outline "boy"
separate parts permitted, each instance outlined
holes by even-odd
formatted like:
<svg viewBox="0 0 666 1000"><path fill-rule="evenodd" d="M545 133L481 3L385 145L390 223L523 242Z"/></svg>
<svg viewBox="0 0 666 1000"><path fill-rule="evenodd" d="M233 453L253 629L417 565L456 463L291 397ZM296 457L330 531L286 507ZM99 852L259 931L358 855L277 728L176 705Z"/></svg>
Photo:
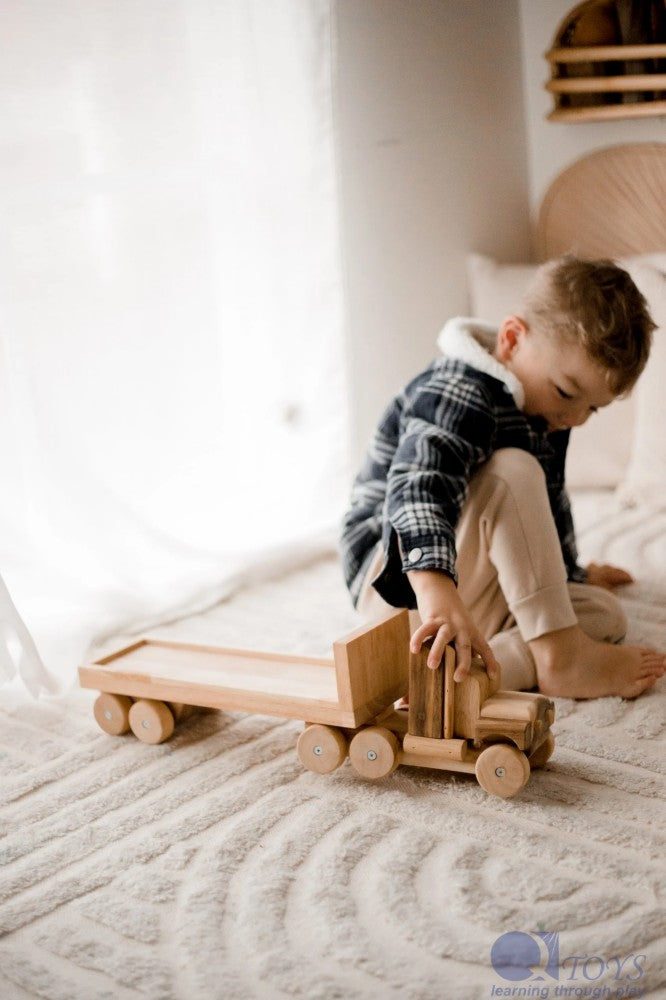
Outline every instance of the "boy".
<svg viewBox="0 0 666 1000"><path fill-rule="evenodd" d="M354 483L351 507L344 519L341 545L346 580L357 610L369 618L390 606L415 608L411 648L417 653L426 639L433 639L427 666L437 667L447 643L455 644L458 681L469 671L472 652L478 653L492 676L501 662L503 688L538 688L547 695L582 698L616 695L633 698L652 686L666 669L665 656L655 650L616 644L625 636L626 619L611 589L632 579L626 572L606 565L578 566L570 508L564 485L564 467L569 431L633 386L647 362L653 325L645 301L628 274L611 261L584 261L568 256L542 266L521 305L521 314L507 317L498 330L473 320L457 319L446 324L438 343L444 353L397 395L383 416L364 465Z"/></svg>

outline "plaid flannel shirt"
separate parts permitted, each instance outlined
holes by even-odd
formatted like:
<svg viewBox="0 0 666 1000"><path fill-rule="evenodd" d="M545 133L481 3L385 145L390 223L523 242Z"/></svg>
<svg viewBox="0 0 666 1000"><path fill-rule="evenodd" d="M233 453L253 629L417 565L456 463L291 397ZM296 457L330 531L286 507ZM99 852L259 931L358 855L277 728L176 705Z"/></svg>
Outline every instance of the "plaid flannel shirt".
<svg viewBox="0 0 666 1000"><path fill-rule="evenodd" d="M352 488L351 506L343 520L341 551L344 575L355 606L378 540L383 541L384 565L373 586L391 606L416 608L416 597L406 575L407 570L434 569L446 572L457 582L455 532L471 476L497 449L509 447L524 449L537 458L545 472L548 495L570 581L584 582L587 572L578 565L571 508L564 484L564 468L569 431L548 433L544 419L527 417L518 407L505 382L460 360L439 357L395 397L381 419L363 466Z"/></svg>

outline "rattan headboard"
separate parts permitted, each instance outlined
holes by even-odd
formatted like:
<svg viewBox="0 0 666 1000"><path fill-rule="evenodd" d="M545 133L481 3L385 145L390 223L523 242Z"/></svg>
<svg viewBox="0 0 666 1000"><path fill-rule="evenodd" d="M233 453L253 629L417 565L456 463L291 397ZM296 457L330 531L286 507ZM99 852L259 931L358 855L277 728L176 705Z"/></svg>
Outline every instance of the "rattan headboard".
<svg viewBox="0 0 666 1000"><path fill-rule="evenodd" d="M615 257L654 252L666 252L666 143L641 143L610 147L586 155L565 169L552 183L543 200L537 224L536 249L539 260L545 260L563 253L572 252L585 257Z"/></svg>

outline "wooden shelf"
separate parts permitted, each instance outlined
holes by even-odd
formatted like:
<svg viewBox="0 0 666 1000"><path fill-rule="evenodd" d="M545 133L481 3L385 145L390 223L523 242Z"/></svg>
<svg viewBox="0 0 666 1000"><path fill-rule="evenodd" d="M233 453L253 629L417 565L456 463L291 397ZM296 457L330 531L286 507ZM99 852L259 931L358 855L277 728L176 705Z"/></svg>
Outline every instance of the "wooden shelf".
<svg viewBox="0 0 666 1000"><path fill-rule="evenodd" d="M629 76L585 77L556 79L549 81L546 85L546 89L554 93L596 93L611 92L615 93L662 90L666 90L666 74L637 74Z"/></svg>
<svg viewBox="0 0 666 1000"><path fill-rule="evenodd" d="M629 104L614 104L584 107L562 108L556 108L548 114L547 119L554 122L582 123L587 122L616 120L626 118L641 118L666 116L666 100Z"/></svg>
<svg viewBox="0 0 666 1000"><path fill-rule="evenodd" d="M657 59L666 60L666 43L634 45L555 46L544 55L551 67L551 78L544 86L554 97L555 105L548 117L548 121L576 123L634 118L666 116L666 72L651 71L650 63ZM624 64L629 72L621 72Z"/></svg>
<svg viewBox="0 0 666 1000"><path fill-rule="evenodd" d="M666 57L666 43L662 44L631 45L559 47L553 48L545 54L545 58L551 63L601 62L661 58Z"/></svg>

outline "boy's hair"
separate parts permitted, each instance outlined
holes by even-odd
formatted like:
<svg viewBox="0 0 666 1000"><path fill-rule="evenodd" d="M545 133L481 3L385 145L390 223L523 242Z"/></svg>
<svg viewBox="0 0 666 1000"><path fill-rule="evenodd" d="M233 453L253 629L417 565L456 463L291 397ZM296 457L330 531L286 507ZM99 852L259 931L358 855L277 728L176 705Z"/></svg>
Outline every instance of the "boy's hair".
<svg viewBox="0 0 666 1000"><path fill-rule="evenodd" d="M554 337L562 337L580 344L592 360L606 371L609 388L616 395L628 394L643 370L648 359L655 324L650 316L647 302L627 272L611 260L586 260L567 255L541 265L521 302L521 316L530 328L539 329Z"/></svg>

